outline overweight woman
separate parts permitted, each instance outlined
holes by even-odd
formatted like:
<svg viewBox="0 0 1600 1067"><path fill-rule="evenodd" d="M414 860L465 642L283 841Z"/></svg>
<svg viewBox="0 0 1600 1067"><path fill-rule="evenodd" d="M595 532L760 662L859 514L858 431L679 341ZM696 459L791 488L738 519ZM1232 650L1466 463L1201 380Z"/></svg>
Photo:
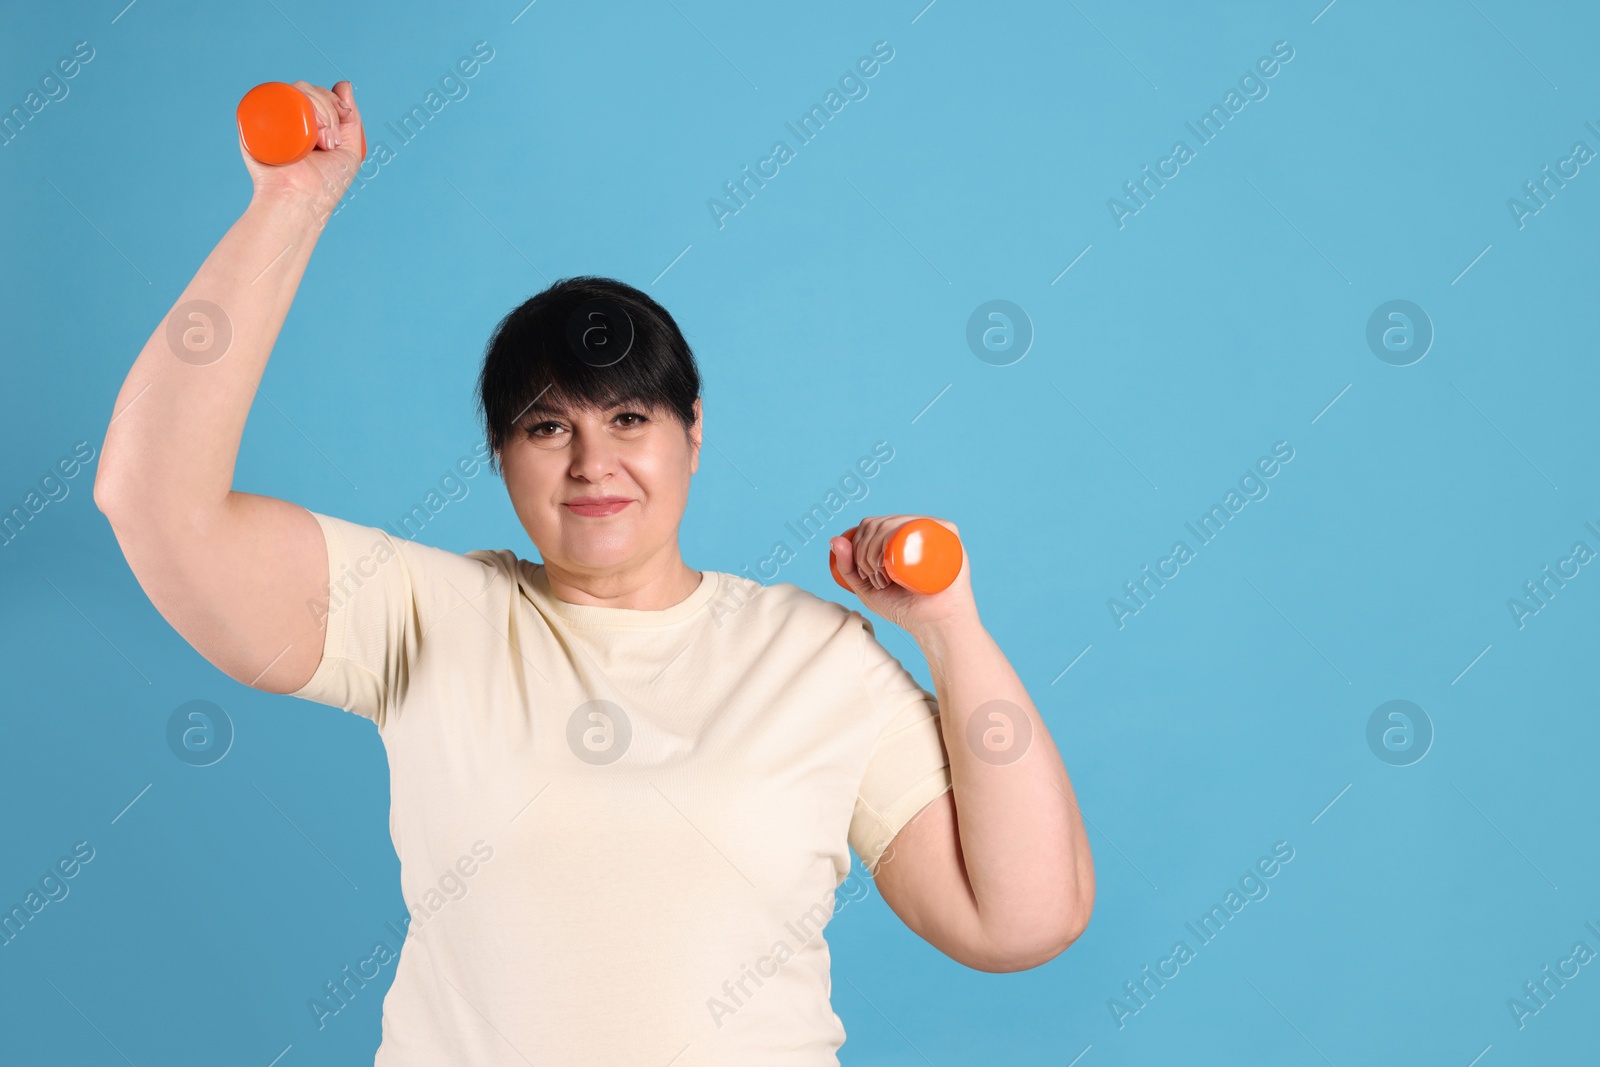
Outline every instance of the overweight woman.
<svg viewBox="0 0 1600 1067"><path fill-rule="evenodd" d="M297 164L266 168L244 155L255 193L139 354L115 403L94 491L131 569L157 610L212 665L250 687L339 707L373 721L390 763L392 836L411 922L383 1008L378 1067L539 1064L651 1067L821 1067L834 1064L845 1033L830 1004L830 959L823 932L856 851L888 906L911 930L960 964L991 973L1035 968L1058 955L1086 929L1094 894L1091 856L1067 773L1027 691L979 618L965 562L954 585L937 595L912 594L885 578L882 546L908 514L864 518L854 541L831 539L840 572L868 609L906 629L926 656L938 692L929 694L882 645L865 615L797 588L686 565L677 538L703 441L700 381L690 349L670 315L642 291L602 278L563 279L510 312L492 333L479 378L487 450L540 563L506 549L453 553L232 487L237 450L257 385L322 227L359 165L360 119L348 81L328 90L299 81L319 115L318 148Z"/></svg>

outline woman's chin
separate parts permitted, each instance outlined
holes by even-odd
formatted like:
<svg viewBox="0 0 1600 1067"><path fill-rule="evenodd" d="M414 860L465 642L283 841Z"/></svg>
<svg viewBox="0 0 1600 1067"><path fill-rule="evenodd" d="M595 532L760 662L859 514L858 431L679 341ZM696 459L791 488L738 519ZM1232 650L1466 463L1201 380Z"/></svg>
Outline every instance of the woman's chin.
<svg viewBox="0 0 1600 1067"><path fill-rule="evenodd" d="M568 569L578 572L601 572L613 570L627 563L634 555L633 544L629 541L620 539L614 543L587 544L575 547L566 554L565 563Z"/></svg>

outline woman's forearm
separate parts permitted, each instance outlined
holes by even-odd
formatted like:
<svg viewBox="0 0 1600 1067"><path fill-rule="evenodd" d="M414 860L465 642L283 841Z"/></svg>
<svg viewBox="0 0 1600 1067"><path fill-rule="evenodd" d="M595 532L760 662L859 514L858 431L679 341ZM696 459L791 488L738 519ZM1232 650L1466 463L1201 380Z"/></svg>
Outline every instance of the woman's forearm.
<svg viewBox="0 0 1600 1067"><path fill-rule="evenodd" d="M276 192L255 197L238 221L228 230L143 347L116 400L105 438L95 488L95 500L113 521L202 520L209 509L223 507L230 492L239 443L258 383L326 218L304 196Z"/></svg>
<svg viewBox="0 0 1600 1067"><path fill-rule="evenodd" d="M962 856L981 922L994 943L1019 945L1031 942L1041 929L1066 930L1074 938L1087 924L1094 894L1092 859L1072 786L1058 751L1018 675L988 632L976 620L913 634L929 663L936 686L942 731L950 763Z"/></svg>

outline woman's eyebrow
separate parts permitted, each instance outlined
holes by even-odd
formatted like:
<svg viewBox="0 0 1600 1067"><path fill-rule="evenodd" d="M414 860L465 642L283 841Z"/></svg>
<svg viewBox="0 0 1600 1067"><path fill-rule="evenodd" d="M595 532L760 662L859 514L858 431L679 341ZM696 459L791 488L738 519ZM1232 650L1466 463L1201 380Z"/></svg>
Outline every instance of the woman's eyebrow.
<svg viewBox="0 0 1600 1067"><path fill-rule="evenodd" d="M558 405L537 399L528 404L512 423L519 423L530 417L559 417L569 415L572 410L572 405ZM623 398L606 404L594 405L582 405L586 409L592 407L602 412L607 412L629 407L647 409L654 406L638 398Z"/></svg>
<svg viewBox="0 0 1600 1067"><path fill-rule="evenodd" d="M559 405L537 398L526 405L522 410L511 422L518 423L529 417L558 416L566 414L568 410L567 405Z"/></svg>

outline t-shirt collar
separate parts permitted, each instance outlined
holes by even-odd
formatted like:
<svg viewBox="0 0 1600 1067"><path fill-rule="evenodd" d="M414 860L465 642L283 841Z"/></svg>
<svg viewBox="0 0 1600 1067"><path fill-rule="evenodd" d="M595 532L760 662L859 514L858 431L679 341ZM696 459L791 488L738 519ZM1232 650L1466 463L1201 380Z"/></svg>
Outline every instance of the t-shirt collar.
<svg viewBox="0 0 1600 1067"><path fill-rule="evenodd" d="M552 592L544 564L520 561L524 580L520 583L530 597L543 612L555 615L569 622L600 627L640 629L667 626L684 621L703 609L714 597L718 584L718 571L702 570L700 583L683 601L663 609L651 610L571 603L560 599Z"/></svg>

